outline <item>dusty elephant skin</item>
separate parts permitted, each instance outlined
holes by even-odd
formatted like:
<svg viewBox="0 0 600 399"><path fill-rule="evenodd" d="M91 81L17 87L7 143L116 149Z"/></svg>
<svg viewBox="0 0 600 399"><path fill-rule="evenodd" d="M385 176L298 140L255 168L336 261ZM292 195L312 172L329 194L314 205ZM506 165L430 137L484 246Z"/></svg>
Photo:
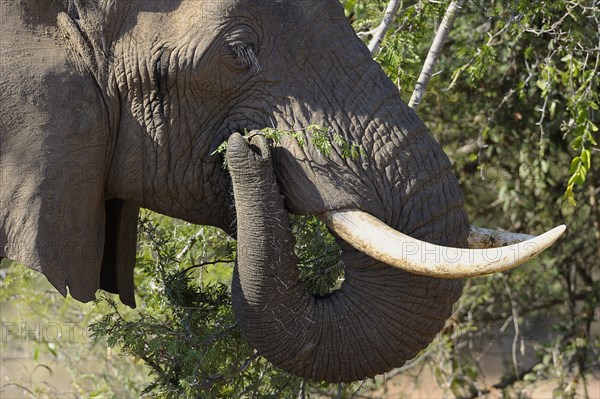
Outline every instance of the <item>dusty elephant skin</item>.
<svg viewBox="0 0 600 399"><path fill-rule="evenodd" d="M442 327L462 289L462 281L414 275L372 259L340 241L347 274L342 288L326 298L310 297L299 282L287 213L323 215L331 211L363 210L397 230L431 243L465 249L469 230L461 193L447 158L419 118L399 98L398 91L374 61L345 18L338 0L303 1L95 0L48 1L26 0L2 3L0 41L0 256L19 261L45 274L59 292L90 302L99 288L120 294L122 302L134 306L132 274L135 257L136 216L140 206L195 223L215 225L238 237L239 249L233 287L233 304L241 329L254 347L276 365L292 373L317 380L350 381L372 376L403 364L427 345ZM361 146L365 154L359 159L344 158L339 148L326 158L309 143L302 147L289 137L271 149L260 136L249 145L236 133L269 127L300 130L312 124L328 127ZM222 168L223 157L212 153L227 139L230 174Z"/></svg>

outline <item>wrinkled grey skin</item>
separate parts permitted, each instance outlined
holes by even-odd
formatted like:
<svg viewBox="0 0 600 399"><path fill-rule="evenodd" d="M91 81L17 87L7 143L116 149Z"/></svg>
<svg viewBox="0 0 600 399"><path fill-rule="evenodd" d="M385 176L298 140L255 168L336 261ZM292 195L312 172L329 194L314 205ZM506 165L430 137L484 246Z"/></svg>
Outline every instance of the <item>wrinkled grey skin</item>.
<svg viewBox="0 0 600 399"><path fill-rule="evenodd" d="M462 289L462 282L415 276L381 264L341 243L347 276L342 288L326 298L313 298L298 281L287 214L318 214L327 210L362 209L398 230L427 241L448 246L466 247L468 224L463 208L463 199L448 160L415 113L402 103L396 90L352 30L337 0L301 1L98 0L58 1L23 0L2 8L0 75L0 256L20 261L44 273L58 290L85 302L93 299L98 287L120 294L124 303L134 305L132 275L135 252L135 219L139 206L195 223L215 225L237 235L239 248L232 299L240 327L257 350L279 367L314 380L349 381L372 376L403 364L431 341L443 325ZM250 147L236 134L230 139L228 153L231 176L222 167L223 158L211 153L235 132L269 127L301 129L312 123L331 128L362 146L366 155L359 160L343 159L337 151L325 158L310 145L302 149L290 138L270 150L260 138Z"/></svg>

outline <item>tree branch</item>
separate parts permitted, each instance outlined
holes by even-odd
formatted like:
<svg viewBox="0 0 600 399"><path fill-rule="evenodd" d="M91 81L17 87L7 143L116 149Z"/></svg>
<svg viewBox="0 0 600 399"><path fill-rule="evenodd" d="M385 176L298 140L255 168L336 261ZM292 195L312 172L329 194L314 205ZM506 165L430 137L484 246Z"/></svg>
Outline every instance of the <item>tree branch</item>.
<svg viewBox="0 0 600 399"><path fill-rule="evenodd" d="M391 0L388 4L383 19L381 23L373 33L373 37L368 46L372 56L373 56L379 51L381 44L393 21L394 17L398 10L400 6L401 2L400 0Z"/></svg>
<svg viewBox="0 0 600 399"><path fill-rule="evenodd" d="M177 273L184 274L193 269L198 268L202 268L206 266L214 265L222 263L230 263L234 262L234 259L221 259L213 261L205 262L201 264L196 264L185 269Z"/></svg>
<svg viewBox="0 0 600 399"><path fill-rule="evenodd" d="M198 239L204 235L204 227L202 227L189 241L187 245L184 247L180 253L176 255L176 260L181 260L186 253L189 252Z"/></svg>
<svg viewBox="0 0 600 399"><path fill-rule="evenodd" d="M465 0L455 0L451 2L439 27L416 85L408 106L416 110L420 104L424 95L428 83L432 75L440 55L449 33L452 28L460 10L465 2Z"/></svg>

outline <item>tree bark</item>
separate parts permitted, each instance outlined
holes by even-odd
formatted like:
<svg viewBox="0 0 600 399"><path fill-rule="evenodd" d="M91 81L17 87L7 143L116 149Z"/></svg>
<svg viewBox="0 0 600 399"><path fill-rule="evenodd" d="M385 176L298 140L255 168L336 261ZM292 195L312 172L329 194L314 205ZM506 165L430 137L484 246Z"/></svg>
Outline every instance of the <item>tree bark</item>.
<svg viewBox="0 0 600 399"><path fill-rule="evenodd" d="M412 108L416 110L420 104L424 95L426 88L433 73L438 60L449 33L452 28L460 10L465 2L465 0L455 0L450 4L438 29L435 37L416 85L408 105Z"/></svg>
<svg viewBox="0 0 600 399"><path fill-rule="evenodd" d="M372 56L373 56L379 51L381 44L393 21L394 17L398 10L401 3L401 0L391 0L388 4L384 14L383 19L381 23L375 31L373 37L368 46Z"/></svg>

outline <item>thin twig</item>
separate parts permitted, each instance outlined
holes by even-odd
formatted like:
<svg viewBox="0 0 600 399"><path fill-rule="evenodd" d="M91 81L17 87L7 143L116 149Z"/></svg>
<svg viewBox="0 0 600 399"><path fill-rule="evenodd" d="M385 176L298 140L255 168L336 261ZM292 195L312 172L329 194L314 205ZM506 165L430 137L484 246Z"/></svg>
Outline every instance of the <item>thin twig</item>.
<svg viewBox="0 0 600 399"><path fill-rule="evenodd" d="M180 253L176 255L176 260L181 260L186 253L191 249L198 239L204 235L204 227L203 227L189 240L188 244L184 247Z"/></svg>
<svg viewBox="0 0 600 399"><path fill-rule="evenodd" d="M373 56L380 50L381 44L393 21L394 17L398 10L400 6L401 2L400 0L391 0L388 4L384 14L381 24L374 30L373 37L368 46L370 51Z"/></svg>
<svg viewBox="0 0 600 399"><path fill-rule="evenodd" d="M519 324L518 320L519 316L516 303L513 296L512 291L508 282L509 277L507 275L503 275L503 281L510 303L511 307L512 317L514 328L514 333L512 345L512 359L514 375L519 375L517 353L517 345L519 342L521 337ZM523 346L523 342L521 340L520 350L522 356L524 349Z"/></svg>
<svg viewBox="0 0 600 399"><path fill-rule="evenodd" d="M359 386L352 395L351 398L352 399L354 399L360 392L364 385L367 381L367 379L364 379Z"/></svg>
<svg viewBox="0 0 600 399"><path fill-rule="evenodd" d="M420 104L429 81L433 74L436 65L449 33L452 28L460 10L465 2L465 0L455 0L450 4L438 29L418 80L408 106L416 110Z"/></svg>
<svg viewBox="0 0 600 399"><path fill-rule="evenodd" d="M189 267L185 269L179 273L184 274L193 269L197 268L201 268L206 266L215 265L221 263L231 263L235 261L232 259L219 259L221 260L217 260L194 265Z"/></svg>

